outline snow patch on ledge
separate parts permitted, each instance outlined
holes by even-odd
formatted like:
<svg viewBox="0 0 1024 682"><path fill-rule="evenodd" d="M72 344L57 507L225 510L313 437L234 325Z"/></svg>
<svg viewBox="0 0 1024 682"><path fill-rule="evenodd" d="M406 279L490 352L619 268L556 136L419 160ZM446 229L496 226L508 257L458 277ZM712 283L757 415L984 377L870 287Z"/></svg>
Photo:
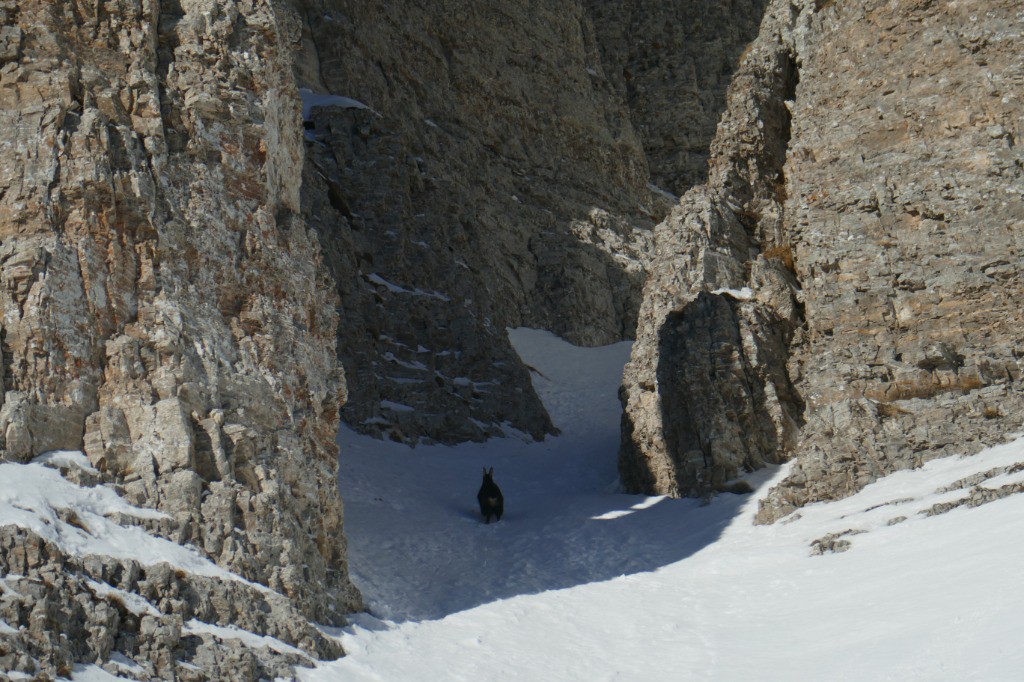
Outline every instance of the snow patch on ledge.
<svg viewBox="0 0 1024 682"><path fill-rule="evenodd" d="M363 109L373 111L368 105L352 98L321 93L316 93L311 90L302 87L299 91L302 99L302 114L303 120L311 120L311 115L313 107L337 107L349 109Z"/></svg>
<svg viewBox="0 0 1024 682"><path fill-rule="evenodd" d="M403 404L388 400L381 400L380 405L382 409L386 409L395 412L412 412L416 410L413 407Z"/></svg>
<svg viewBox="0 0 1024 682"><path fill-rule="evenodd" d="M678 203L680 197L652 183L648 183L648 189L652 192L661 196L667 199L673 203Z"/></svg>
<svg viewBox="0 0 1024 682"><path fill-rule="evenodd" d="M710 292L715 295L725 295L740 301L749 301L754 299L754 291L748 287L744 287L740 289L724 288L720 288Z"/></svg>
<svg viewBox="0 0 1024 682"><path fill-rule="evenodd" d="M87 456L83 453L79 451L57 450L42 453L32 460L35 463L50 465L57 468L68 468L75 467L92 474L99 474L100 472L92 466Z"/></svg>
<svg viewBox="0 0 1024 682"><path fill-rule="evenodd" d="M241 582L263 592L274 592L265 586L249 581L201 556L196 550L150 534L142 527L121 525L106 517L119 514L139 519L155 520L169 518L167 514L151 509L137 507L124 500L108 486L82 487L64 478L59 471L41 462L56 464L64 462L79 466L87 458L80 452L61 451L42 455L35 462L24 464L8 462L0 463L0 526L15 526L23 528L54 544L66 554L79 557L99 555L121 560L134 560L147 567L165 562L176 568L195 575Z"/></svg>
<svg viewBox="0 0 1024 682"><path fill-rule="evenodd" d="M408 289L395 284L385 279L375 272L364 276L366 280L373 284L382 286L392 293L426 297L448 302L451 299L446 295L440 292L432 291L426 291L419 289Z"/></svg>
<svg viewBox="0 0 1024 682"><path fill-rule="evenodd" d="M125 608L136 616L151 615L159 617L160 613L155 606L140 595L128 592L94 580L89 579L85 582L98 598L113 598L120 602Z"/></svg>
<svg viewBox="0 0 1024 682"><path fill-rule="evenodd" d="M122 678L108 672L98 665L94 664L85 664L77 663L72 668L72 678L73 682L119 682ZM31 679L27 677L22 679ZM66 678L58 678L62 680Z"/></svg>
<svg viewBox="0 0 1024 682"><path fill-rule="evenodd" d="M199 635L208 634L222 641L227 640L238 640L250 648L256 649L265 647L282 654L291 654L308 660L312 660L307 653L274 637L259 635L235 626L218 626L193 619L184 624L183 633Z"/></svg>

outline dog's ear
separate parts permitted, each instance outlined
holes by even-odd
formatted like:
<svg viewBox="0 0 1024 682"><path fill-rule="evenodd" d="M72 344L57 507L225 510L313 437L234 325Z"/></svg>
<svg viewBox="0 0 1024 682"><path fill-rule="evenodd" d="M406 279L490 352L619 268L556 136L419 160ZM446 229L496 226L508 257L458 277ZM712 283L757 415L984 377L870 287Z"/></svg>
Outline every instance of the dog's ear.
<svg viewBox="0 0 1024 682"><path fill-rule="evenodd" d="M483 467L483 475L486 476L487 476L487 468L485 467Z"/></svg>
<svg viewBox="0 0 1024 682"><path fill-rule="evenodd" d="M488 473L488 475L493 476L494 472L494 468L492 467L491 467Z"/></svg>

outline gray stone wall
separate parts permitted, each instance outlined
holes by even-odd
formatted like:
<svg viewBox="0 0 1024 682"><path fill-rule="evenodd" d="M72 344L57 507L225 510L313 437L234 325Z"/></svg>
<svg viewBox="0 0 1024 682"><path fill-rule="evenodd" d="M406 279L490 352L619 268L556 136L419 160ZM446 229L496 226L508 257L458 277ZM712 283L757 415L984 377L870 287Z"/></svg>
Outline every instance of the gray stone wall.
<svg viewBox="0 0 1024 682"><path fill-rule="evenodd" d="M1021 382L1020 306L1024 265L1024 156L1021 152L1022 104L1014 92L1024 80L1024 55L1017 46L1024 31L1024 19L1016 2L946 4L873 2L855 6L838 2L808 16L800 47L801 70L793 116L793 136L785 170L789 195L786 223L807 320L806 331L793 353L791 368L808 403L808 423L802 435L793 472L763 504L759 519L767 522L808 502L845 496L883 475L947 454L968 454L1018 433L1024 420L1024 387Z"/></svg>
<svg viewBox="0 0 1024 682"><path fill-rule="evenodd" d="M768 0L729 0L725 1L661 0L654 2L622 2L618 0L586 0L585 5L593 23L606 74L628 106L630 119L643 148L653 184L678 196L707 180L710 146L726 103L727 90L743 54L758 33Z"/></svg>
<svg viewBox="0 0 1024 682"><path fill-rule="evenodd" d="M665 200L648 188L648 167L625 104L606 76L589 18L579 2L417 5L380 5L336 0L307 4L307 60L297 68L299 81L309 89L355 98L371 108L314 110L307 148L312 174L323 179L310 195L310 216L352 249L342 253L338 279L345 320L339 331L339 353L349 372L350 399L342 415L354 428L408 441L477 439L501 433L503 422L540 438L553 429L505 335L505 327L523 325L550 329L581 345L609 343L632 335L651 238L650 229L665 211Z"/></svg>
<svg viewBox="0 0 1024 682"><path fill-rule="evenodd" d="M791 269L783 220L784 192L780 183L790 129L790 112L785 103L792 98L797 78L789 10L772 6L735 76L714 143L708 182L687 192L666 220L656 228L656 249L644 295L636 341L619 395L624 405L620 467L623 484L629 491L701 497L740 473L784 460L803 420L803 400L795 388L786 367L789 347L804 322L798 283Z"/></svg>
<svg viewBox="0 0 1024 682"><path fill-rule="evenodd" d="M316 236L302 217L300 192L304 152L291 56L300 38L298 21L288 8L273 2L141 2L0 2L0 148L0 310L2 314L2 402L0 406L0 450L5 461L22 462L53 449L84 450L106 484L115 485L128 502L170 515L158 533L193 548L238 576L274 590L284 604L277 616L338 623L361 602L347 575L341 503L336 484L338 410L345 386L335 355L336 299ZM63 674L52 661L102 659L114 645L127 656L176 661L178 639L145 635L146 622L112 621L109 628L127 628L69 651L57 635L92 626L79 621L88 610L61 611L65 602L92 599L82 588L83 570L46 548L43 558L11 569L51 586L33 602L5 614L27 656L36 660L17 669ZM264 602L239 593L230 610L216 613L216 622L248 623L265 632L287 628L260 615ZM222 587L197 583L192 595L169 602L165 613L187 618ZM52 617L43 628L34 619L43 611ZM130 591L139 586L127 579L118 583ZM28 535L13 544L38 543ZM157 662L160 676L173 670Z"/></svg>
<svg viewBox="0 0 1024 682"><path fill-rule="evenodd" d="M1024 72L1020 51L1012 48L1024 26L1015 3L788 3L771 3L760 33L730 86L728 105L712 147L708 183L689 192L666 222L656 227L656 255L640 316L638 341L621 391L625 408L621 469L630 489L690 495L704 495L722 480L765 463L797 458L791 474L764 502L758 519L767 523L811 501L841 498L883 475L944 455L973 452L1018 431L1024 418L1017 335L1019 286L1022 173L1019 100L1009 94ZM714 302L715 290L744 288L751 292Z"/></svg>
<svg viewBox="0 0 1024 682"><path fill-rule="evenodd" d="M576 343L594 346L633 337L653 241L652 228L676 201L670 193L703 178L708 148L724 102L725 87L744 47L755 36L763 2L689 3L673 0L628 7L606 2L456 3L396 6L327 0L305 3L304 57L296 66L297 79L310 90L355 98L371 108L315 110L306 150L311 164L307 215L346 248L333 257L345 319L339 333L339 354L349 373L350 398L342 417L357 429L407 441L477 439L499 433L504 422L538 437L553 430L504 334L505 327L523 325L549 329Z"/></svg>

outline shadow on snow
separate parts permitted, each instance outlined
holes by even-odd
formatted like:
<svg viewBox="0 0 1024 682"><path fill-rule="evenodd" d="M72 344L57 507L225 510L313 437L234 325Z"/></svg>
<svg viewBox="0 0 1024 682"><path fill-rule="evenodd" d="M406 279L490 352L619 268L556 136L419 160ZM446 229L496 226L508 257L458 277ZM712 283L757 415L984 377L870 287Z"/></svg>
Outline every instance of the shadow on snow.
<svg viewBox="0 0 1024 682"><path fill-rule="evenodd" d="M394 621L431 620L498 600L588 584L658 569L690 557L716 540L752 497L722 494L703 507L699 500L605 493L592 477L581 486L574 470L586 465L581 459L567 466L555 456L490 457L496 465L496 478L507 500L503 521L485 526L475 506L480 457L421 454L418 450L359 457L341 473L342 490L346 503L346 527L353 578L363 592L372 615Z"/></svg>

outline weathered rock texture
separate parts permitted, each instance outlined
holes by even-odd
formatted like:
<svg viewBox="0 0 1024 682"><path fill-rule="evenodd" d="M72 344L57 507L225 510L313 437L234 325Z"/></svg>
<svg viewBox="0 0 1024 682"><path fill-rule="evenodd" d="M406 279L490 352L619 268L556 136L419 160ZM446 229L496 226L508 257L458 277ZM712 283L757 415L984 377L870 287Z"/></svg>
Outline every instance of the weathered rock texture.
<svg viewBox="0 0 1024 682"><path fill-rule="evenodd" d="M149 531L192 547L252 584L179 574L166 566L69 555L26 530L0 528L4 582L0 660L11 669L55 677L74 661L107 660L115 652L144 666L138 675L251 679L285 674L304 654L260 652L226 642L193 623L235 624L319 656L339 653L307 620L337 622L360 601L346 574L334 438L346 390L338 358L350 369L346 419L359 429L409 441L480 439L513 426L539 438L553 428L504 332L505 326L542 326L584 345L638 337L624 383L623 479L633 490L706 495L740 471L797 456L791 476L768 498L759 517L766 522L810 501L845 495L883 474L1019 430L1024 409L1020 378L1022 167L1020 150L1023 16L1015 1L771 2L761 22L762 0L705 3L665 0L634 7L603 0L423 4L318 0L0 1L0 356L0 446L4 459L22 463L49 449L83 450L102 474L88 484L116 486L130 502L169 514ZM319 106L301 126L299 88L359 99L367 106ZM760 20L760 32L733 79L731 71Z"/></svg>
<svg viewBox="0 0 1024 682"><path fill-rule="evenodd" d="M767 0L728 0L717 2L686 0L661 0L657 2L625 3L614 0L587 0L585 4L591 16L603 62L603 71L620 92L629 109L631 121L645 152L653 184L677 195L707 180L709 149L726 100L726 92L743 52L757 35Z"/></svg>
<svg viewBox="0 0 1024 682"><path fill-rule="evenodd" d="M797 436L804 406L786 371L787 349L803 323L802 307L797 299L797 284L787 259L782 206L785 199L782 177L790 126L790 113L785 101L792 99L797 77L787 7L770 7L760 33L737 72L713 148L708 184L691 189L656 231L656 253L645 290L636 343L620 394L624 407L620 469L625 487L676 495L704 495L738 473L781 460Z"/></svg>
<svg viewBox="0 0 1024 682"><path fill-rule="evenodd" d="M0 149L0 295L3 383L0 442L4 459L21 462L50 449L82 450L131 503L166 511L174 520L161 532L178 542L191 544L223 567L281 594L305 618L337 623L360 602L346 572L335 441L343 383L335 354L336 300L315 235L301 216L302 134L291 57L300 40L300 24L287 5L268 1L95 2L0 1ZM46 556L29 569L69 575L46 587L50 604L84 600L77 567L40 549ZM133 657L145 641L151 658L178 655L176 639L146 638L145 623L126 622L121 652ZM239 597L232 620L262 622L260 600ZM55 605L53 624L78 629L82 611L64 614ZM104 657L107 644L88 642L74 660ZM165 611L185 618L197 605L187 596ZM44 662L59 639L25 649Z"/></svg>
<svg viewBox="0 0 1024 682"><path fill-rule="evenodd" d="M241 578L274 591L106 558L70 556L25 529L4 528L4 574L22 574L4 591L0 657L10 669L54 677L76 661L105 661L115 653L146 664L141 676L248 678L279 675L294 659L238 650L219 661L213 640L187 623L233 624L298 645L311 656L338 653L302 619L337 623L360 603L346 573L334 438L346 390L338 358L350 368L347 420L361 429L411 441L480 439L514 426L538 438L554 430L505 334L505 326L543 326L583 345L617 341L633 334L655 225L673 197L651 185L648 154L671 187L696 179L731 66L757 21L758 2L728 5L755 14L734 22L716 3L659 2L646 16L598 1L425 4L351 2L347 0L127 0L50 2L0 0L0 351L0 448L6 461L25 462L50 449L83 450L101 474L87 485L115 486L131 503L169 514L149 531L194 548ZM321 107L311 111L303 131L299 88L359 98L371 108ZM693 21L637 53L634 38L684 10ZM662 104L686 107L685 124L669 132ZM109 601L110 589L137 606L143 615ZM673 152L677 132L686 139L684 152Z"/></svg>
<svg viewBox="0 0 1024 682"><path fill-rule="evenodd" d="M808 502L846 495L881 476L941 455L968 452L1004 439L1024 423L1020 300L1024 300L1024 163L1020 143L1024 131L1024 107L1018 94L1024 84L1024 15L1018 2L834 4L810 16L799 50L802 66L793 119L793 138L786 168L790 197L786 205L787 225L808 319L807 335L794 351L792 367L810 409L792 473L763 505L759 519L766 522Z"/></svg>
<svg viewBox="0 0 1024 682"><path fill-rule="evenodd" d="M32 532L8 525L0 530L0 616L0 672L22 672L43 680L68 676L75 663L97 663L109 672L136 679L243 680L290 678L294 665L309 665L313 660L337 657L342 653L338 644L322 635L285 596L237 582L192 575L162 563L149 566L102 556L70 557ZM245 646L242 641L194 627L196 621L272 636L295 651Z"/></svg>
<svg viewBox="0 0 1024 682"><path fill-rule="evenodd" d="M378 4L335 0L307 3L307 61L297 73L304 88L360 99L372 109L318 108L313 111L308 152L311 215L348 246L334 259L346 323L339 329L339 350L349 371L350 398L343 415L355 427L404 439L464 440L500 433L502 421L538 437L553 429L505 335L505 327L525 325L550 329L580 344L609 343L632 335L653 224L665 212L665 199L650 190L646 160L625 105L606 77L590 20L579 2L404 4Z"/></svg>
<svg viewBox="0 0 1024 682"><path fill-rule="evenodd" d="M739 19L717 3L647 2L643 13L612 2L532 2L395 5L326 0L306 3L305 56L297 66L298 81L310 90L355 98L371 109L328 107L312 110L305 197L311 220L345 247L327 258L335 269L345 320L339 331L339 351L348 370L350 397L342 416L357 429L403 439L465 440L500 433L504 422L539 437L552 428L506 338L505 327L524 325L550 329L574 342L593 346L632 337L652 242L651 229L675 199L651 184L651 175L673 187L701 179L708 145L723 103L724 87L742 48L755 35L762 1L729 4ZM685 121L670 127L663 112L671 105ZM669 151L677 137L685 140L685 151Z"/></svg>
<svg viewBox="0 0 1024 682"><path fill-rule="evenodd" d="M759 37L740 68L714 145L708 184L690 192L657 232L657 258L645 294L638 339L622 393L626 410L621 461L624 479L631 488L679 494L702 494L716 481L765 462L797 457L792 473L764 502L758 520L770 521L808 502L845 496L881 476L940 455L975 450L1019 429L1024 418L1019 313L1024 180L1019 146L1022 105L1015 93L1024 78L1024 58L1017 45L1024 30L1024 16L1016 2L800 3L771 3ZM750 286L751 296L710 293Z"/></svg>
<svg viewBox="0 0 1024 682"><path fill-rule="evenodd" d="M583 345L613 342L633 335L655 225L675 198L651 185L650 156L670 189L697 179L731 66L757 21L759 2L729 4L731 11L754 12L737 22L716 3L658 2L647 16L608 2L366 3L343 0L128 0L51 2L0 0L0 367L0 448L6 461L25 462L50 449L83 450L101 474L87 485L115 486L131 503L170 515L149 531L194 548L238 576L275 592L110 558L70 556L26 530L4 529L4 575L21 573L4 591L0 659L11 669L54 677L75 661L106 661L115 653L146 664L136 675L246 679L279 675L294 660L215 641L187 623L232 624L280 639L318 657L338 652L303 619L337 623L360 602L346 571L334 438L346 390L338 358L350 368L347 421L364 430L410 441L477 439L516 427L538 438L554 429L505 335L505 326L543 326ZM370 108L324 106L311 111L303 131L299 87L362 99ZM638 52L632 47L666 18L684 16L688 23ZM685 108L685 123L670 130L663 104ZM212 655L218 645L233 651L226 659Z"/></svg>

